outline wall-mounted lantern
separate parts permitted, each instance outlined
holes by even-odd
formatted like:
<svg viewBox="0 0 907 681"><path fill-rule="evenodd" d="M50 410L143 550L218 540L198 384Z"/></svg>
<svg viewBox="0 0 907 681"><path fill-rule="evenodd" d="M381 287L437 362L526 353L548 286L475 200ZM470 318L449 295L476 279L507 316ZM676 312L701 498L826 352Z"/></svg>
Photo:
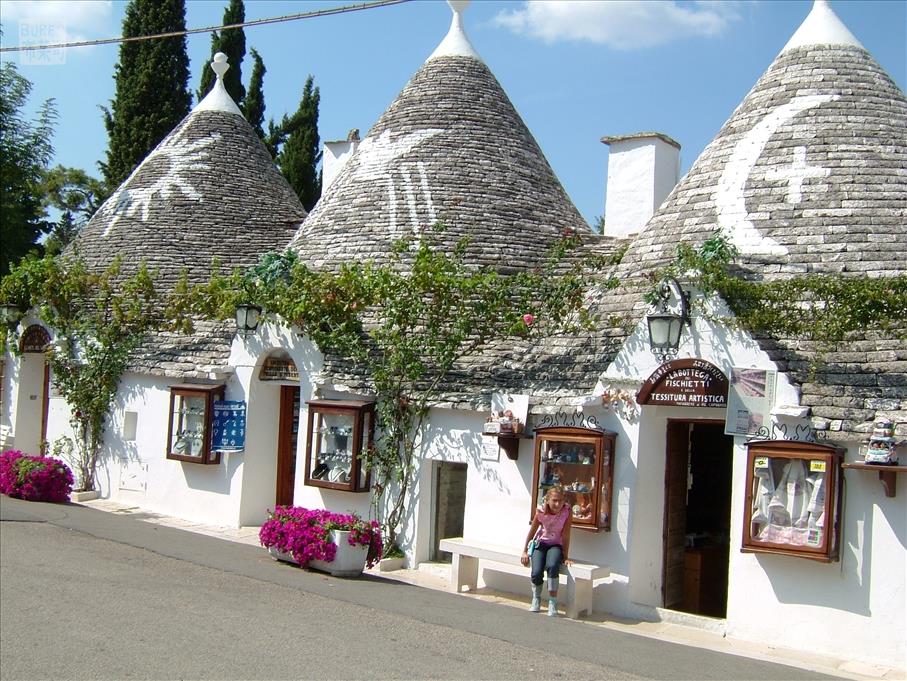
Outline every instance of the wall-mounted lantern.
<svg viewBox="0 0 907 681"><path fill-rule="evenodd" d="M255 331L258 326L262 309L261 307L253 304L246 303L242 303L236 306L235 318L237 331L244 336Z"/></svg>
<svg viewBox="0 0 907 681"><path fill-rule="evenodd" d="M690 325L689 295L673 277L667 277L661 283L658 291L660 311L647 315L647 319L650 347L653 353L662 360L675 354L679 346L684 325ZM668 306L672 296L679 301L680 307L680 313L670 312Z"/></svg>
<svg viewBox="0 0 907 681"><path fill-rule="evenodd" d="M13 332L18 325L21 317L19 309L16 305L8 303L2 303L0 306L0 322Z"/></svg>

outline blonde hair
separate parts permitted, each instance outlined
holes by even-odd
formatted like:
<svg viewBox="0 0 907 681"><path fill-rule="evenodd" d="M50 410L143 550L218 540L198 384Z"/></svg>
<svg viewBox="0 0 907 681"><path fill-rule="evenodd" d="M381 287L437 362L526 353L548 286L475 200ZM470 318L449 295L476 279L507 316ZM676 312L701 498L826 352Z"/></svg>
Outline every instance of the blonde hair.
<svg viewBox="0 0 907 681"><path fill-rule="evenodd" d="M543 499L543 508L547 509L548 505L549 497L553 492L559 493L566 504L566 495L564 487L560 484L554 484L546 490Z"/></svg>

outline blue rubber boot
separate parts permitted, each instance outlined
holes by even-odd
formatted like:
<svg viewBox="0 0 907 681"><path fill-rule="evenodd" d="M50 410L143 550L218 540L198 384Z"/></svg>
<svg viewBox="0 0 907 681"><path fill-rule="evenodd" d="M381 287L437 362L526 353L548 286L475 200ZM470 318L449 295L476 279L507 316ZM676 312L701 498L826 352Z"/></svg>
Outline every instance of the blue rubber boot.
<svg viewBox="0 0 907 681"><path fill-rule="evenodd" d="M541 596L542 584L537 585L533 584L532 587L532 598L530 606L530 611L535 613L540 612Z"/></svg>

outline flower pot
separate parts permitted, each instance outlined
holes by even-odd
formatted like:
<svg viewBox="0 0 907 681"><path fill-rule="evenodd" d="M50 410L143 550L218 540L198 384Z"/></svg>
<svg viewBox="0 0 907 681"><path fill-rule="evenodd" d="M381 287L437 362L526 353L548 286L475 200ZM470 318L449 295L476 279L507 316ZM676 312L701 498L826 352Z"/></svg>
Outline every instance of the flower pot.
<svg viewBox="0 0 907 681"><path fill-rule="evenodd" d="M357 577L363 572L368 554L368 547L361 545L352 546L348 544L349 531L333 530L331 534L333 542L338 547L333 561L329 562L318 560L312 560L308 563L310 568L328 572L333 576L344 577Z"/></svg>
<svg viewBox="0 0 907 681"><path fill-rule="evenodd" d="M333 541L338 547L333 561L311 560L307 567L330 573L332 576L343 577L355 577L360 576L364 569L367 559L368 547L360 545L352 546L348 544L349 531L335 530L331 532ZM290 553L281 551L274 547L268 547L269 554L275 559L280 561L298 564Z"/></svg>
<svg viewBox="0 0 907 681"><path fill-rule="evenodd" d="M269 555L276 560L289 563L298 564L297 562L290 553L282 551L273 546L267 548Z"/></svg>
<svg viewBox="0 0 907 681"><path fill-rule="evenodd" d="M94 500L99 498L100 494L96 489L91 491L86 491L78 492L74 491L70 493L70 500L75 503Z"/></svg>

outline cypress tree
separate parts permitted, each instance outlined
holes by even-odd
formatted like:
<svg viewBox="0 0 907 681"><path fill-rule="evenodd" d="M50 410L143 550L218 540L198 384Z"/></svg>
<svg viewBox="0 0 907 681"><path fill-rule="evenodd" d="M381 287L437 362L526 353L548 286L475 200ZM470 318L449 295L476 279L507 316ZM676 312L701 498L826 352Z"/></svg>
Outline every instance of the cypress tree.
<svg viewBox="0 0 907 681"><path fill-rule="evenodd" d="M263 81L266 70L262 59L255 49L251 47L250 51L253 61L253 66L248 90L240 108L246 119L261 139L265 140L265 133L263 128L265 107L263 88Z"/></svg>
<svg viewBox="0 0 907 681"><path fill-rule="evenodd" d="M116 87L110 110L102 107L109 140L106 162L99 163L108 189L115 189L165 136L190 112L191 94L188 88L189 66L185 36L122 43L114 76ZM185 0L130 0L123 24L123 37L131 37L185 30Z"/></svg>
<svg viewBox="0 0 907 681"><path fill-rule="evenodd" d="M321 178L317 167L321 159L320 142L317 126L320 97L319 89L313 86L313 78L311 74L306 80L298 110L288 119L285 115L280 126L281 138L285 140L277 156L277 163L281 172L298 195L306 210L311 210L321 195Z"/></svg>
<svg viewBox="0 0 907 681"><path fill-rule="evenodd" d="M211 44L211 58L217 53L222 52L227 56L230 67L224 76L224 87L237 104L241 105L244 100L246 92L242 82L241 64L246 53L246 42L243 28L234 28L212 33ZM244 0L231 0L225 11L222 20L222 25L230 25L245 22ZM209 92L215 80L215 74L209 67L210 58L202 70L202 76L200 88L197 93L199 102Z"/></svg>

